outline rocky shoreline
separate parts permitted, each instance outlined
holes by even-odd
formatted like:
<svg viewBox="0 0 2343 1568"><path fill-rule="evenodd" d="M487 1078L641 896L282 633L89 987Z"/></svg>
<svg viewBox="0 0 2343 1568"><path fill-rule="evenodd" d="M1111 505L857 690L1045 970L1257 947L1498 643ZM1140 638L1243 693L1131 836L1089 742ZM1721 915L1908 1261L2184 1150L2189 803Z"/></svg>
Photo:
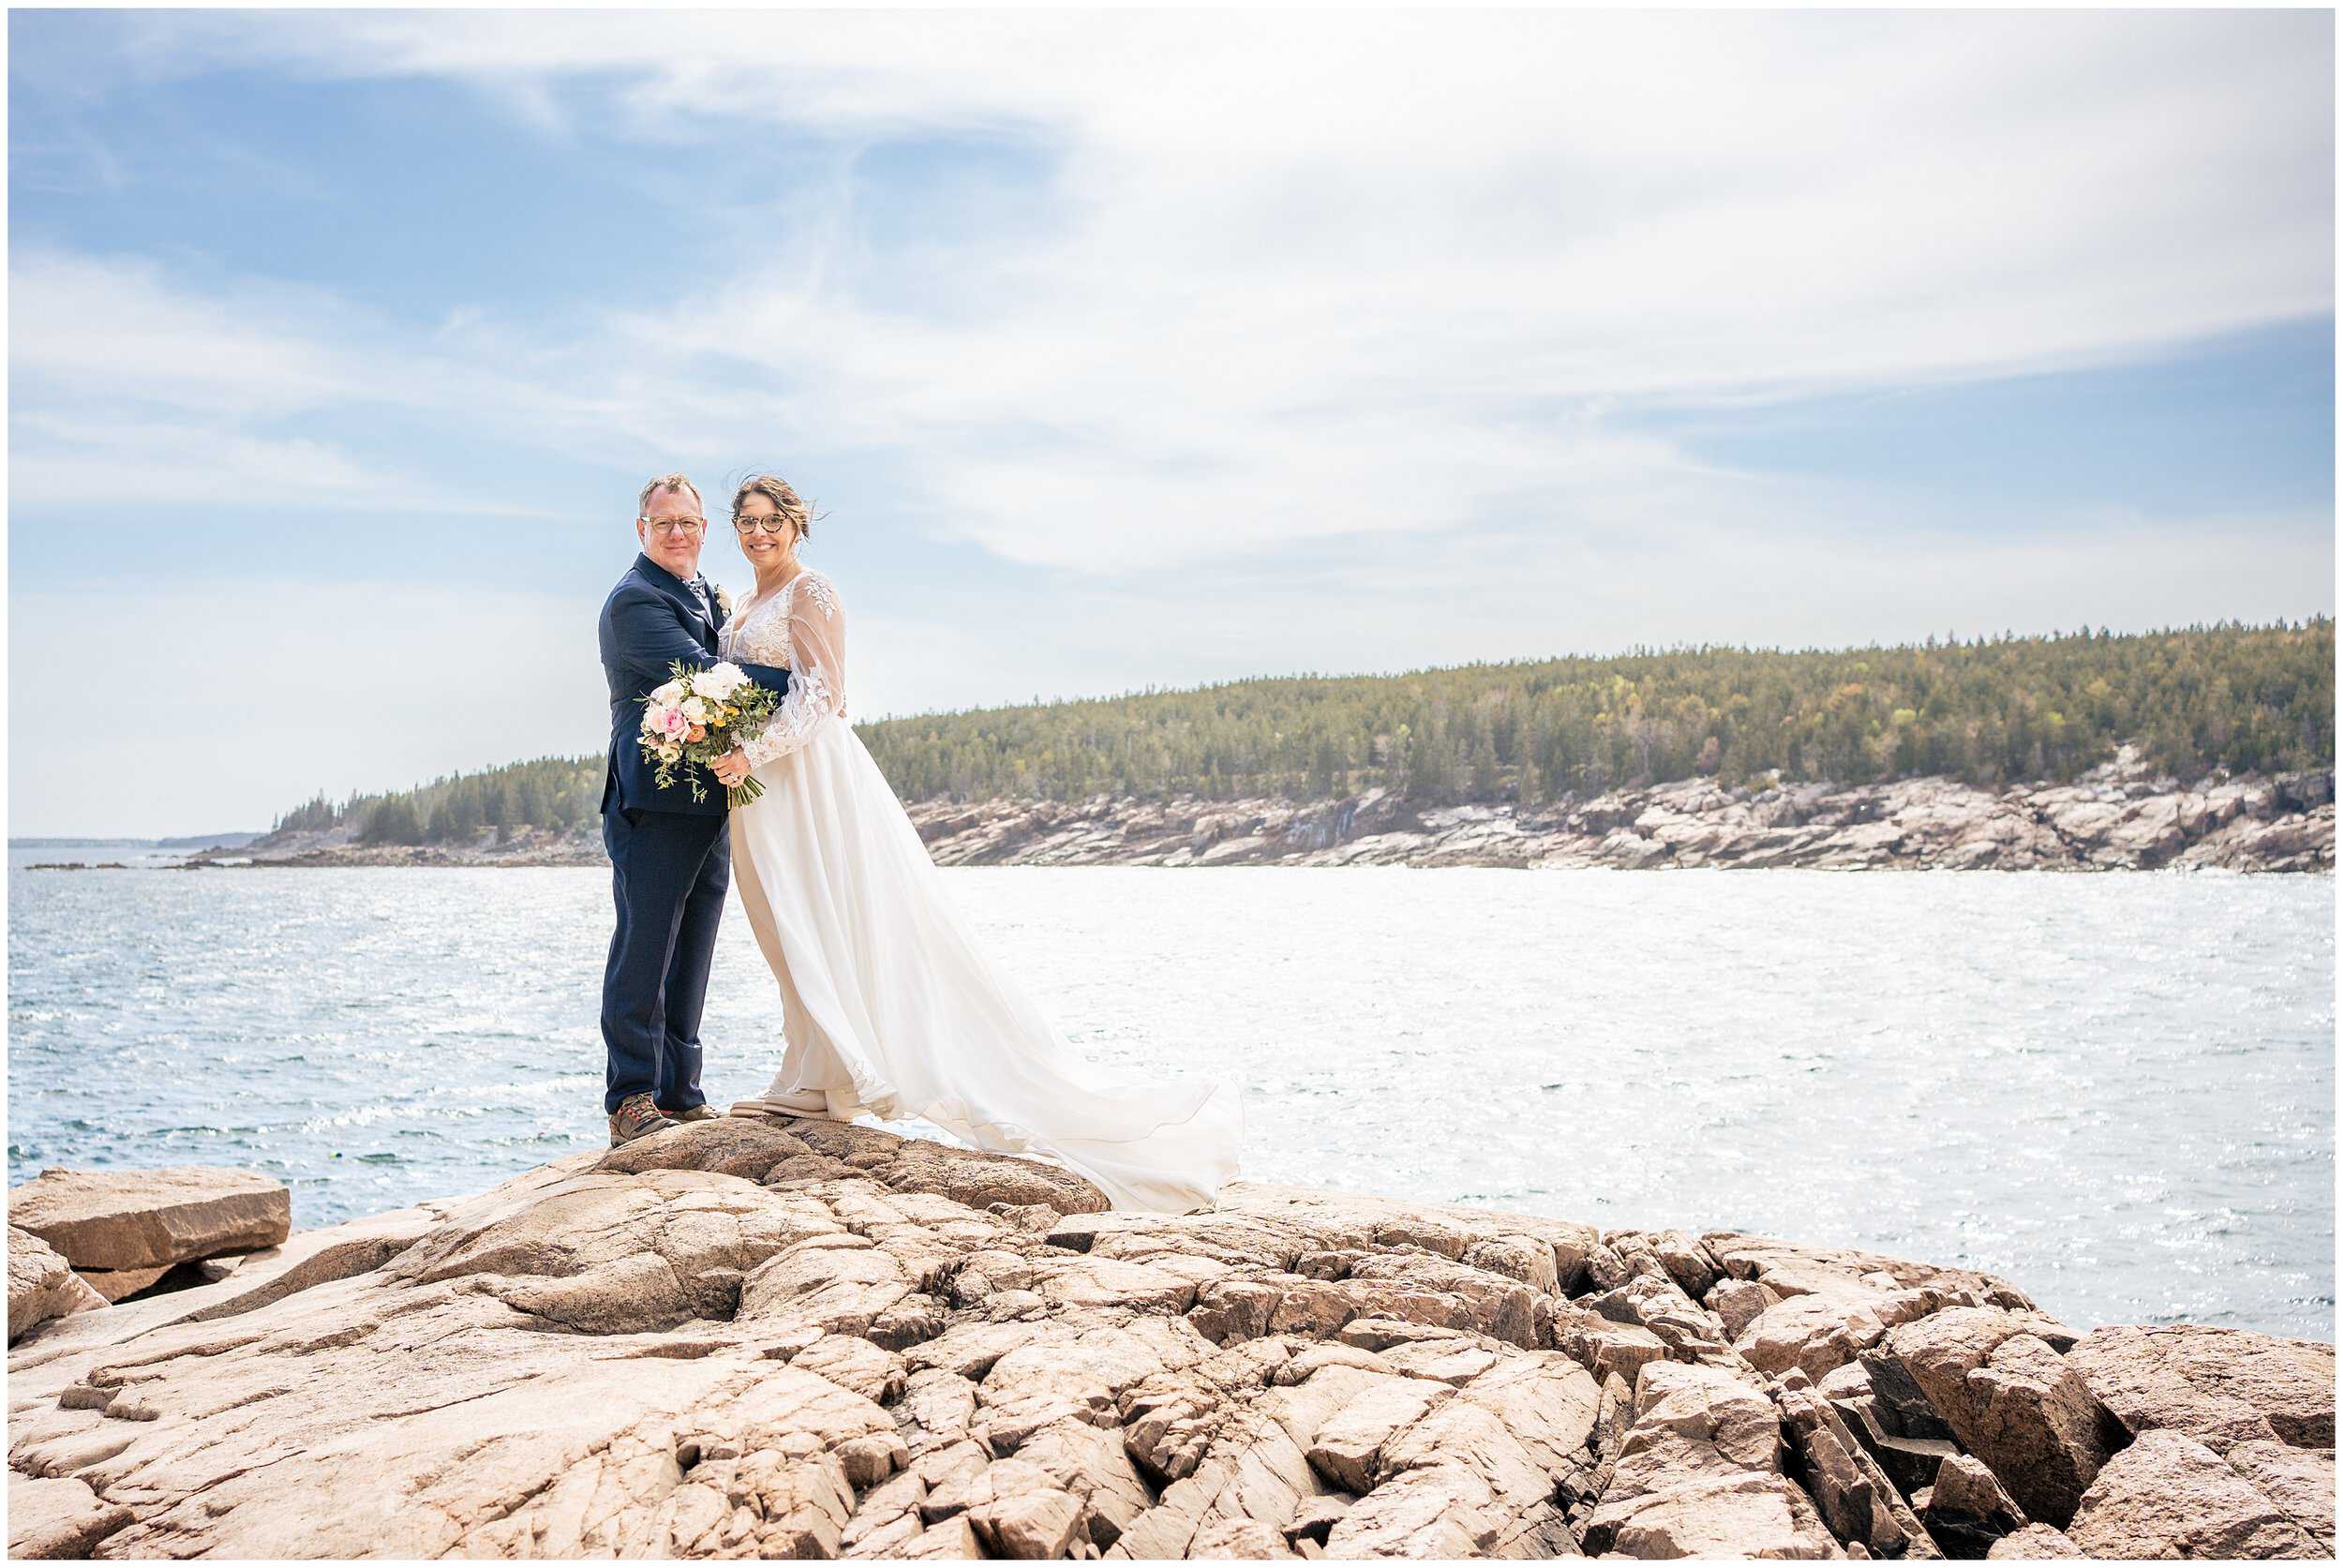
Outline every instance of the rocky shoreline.
<svg viewBox="0 0 2343 1568"><path fill-rule="evenodd" d="M720 1119L538 1167L486 1191L309 1232L271 1232L275 1211L232 1172L177 1176L156 1212L124 1181L47 1174L10 1194L10 1555L127 1557L750 1556L938 1558L1773 1557L2333 1557L2334 1347L2186 1323L2068 1329L2010 1283L1977 1273L1732 1232L1614 1231L1505 1214L1238 1183L1215 1212L1181 1217L1107 1212L1098 1192L1059 1169L831 1123ZM71 1289L88 1255L118 1270L218 1246L238 1261L208 1282L93 1301Z"/></svg>
<svg viewBox="0 0 2343 1568"><path fill-rule="evenodd" d="M2210 779L2189 785L2152 773L2129 748L2074 782L1985 790L1939 776L1865 785L1813 784L1728 790L1701 779L1568 799L1526 811L1509 803L1422 809L1377 789L1341 800L1301 803L1276 799L1149 801L1099 796L1084 801L918 802L906 809L936 861L946 865L1364 865L1646 868L1800 867L1843 870L2203 870L2332 873L2335 867L2334 771ZM605 864L598 829L521 830L501 845L367 846L349 829L281 833L233 852L195 857L189 866L530 866Z"/></svg>
<svg viewBox="0 0 2343 1568"><path fill-rule="evenodd" d="M1362 865L1654 868L1807 867L1842 870L2143 870L2334 871L2333 773L2211 782L2195 790L2142 775L2127 758L2073 783L1988 791L1939 777L1853 787L1821 784L1729 791L1704 780L1615 792L1525 813L1507 803L1418 810L1378 790L1348 800L1302 806L1279 800L919 805L910 811L938 864Z"/></svg>

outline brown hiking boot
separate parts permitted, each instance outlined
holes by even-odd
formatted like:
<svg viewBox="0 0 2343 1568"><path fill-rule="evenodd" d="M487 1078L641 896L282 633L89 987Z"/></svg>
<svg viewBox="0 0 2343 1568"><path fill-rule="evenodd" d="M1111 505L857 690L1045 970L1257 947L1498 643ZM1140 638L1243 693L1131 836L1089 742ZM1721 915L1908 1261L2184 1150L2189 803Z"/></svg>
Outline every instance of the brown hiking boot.
<svg viewBox="0 0 2343 1568"><path fill-rule="evenodd" d="M719 1119L720 1114L703 1103L682 1110L674 1110L664 1107L659 1108L662 1114L678 1123Z"/></svg>
<svg viewBox="0 0 2343 1568"><path fill-rule="evenodd" d="M670 1128L679 1125L659 1111L649 1092L641 1092L623 1098L618 1111L609 1116L609 1142L613 1148L645 1136Z"/></svg>

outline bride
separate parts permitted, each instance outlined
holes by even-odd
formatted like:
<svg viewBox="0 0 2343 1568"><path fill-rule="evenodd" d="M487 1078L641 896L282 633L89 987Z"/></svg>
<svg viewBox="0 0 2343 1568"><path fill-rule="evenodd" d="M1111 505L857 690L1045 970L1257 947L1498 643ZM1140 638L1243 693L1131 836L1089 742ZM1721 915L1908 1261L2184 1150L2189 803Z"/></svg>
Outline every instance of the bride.
<svg viewBox="0 0 2343 1568"><path fill-rule="evenodd" d="M1115 1083L1098 1081L1029 998L983 955L883 774L848 722L843 605L833 582L797 559L813 519L796 492L776 476L755 475L738 488L732 514L740 546L756 572L756 590L724 622L721 655L791 670L785 699L771 722L714 769L727 785L754 771L765 793L730 814L732 880L783 997L785 1050L781 1069L765 1095L732 1106L733 1115L921 1117L984 1149L1048 1157L1096 1183L1115 1207L1181 1212L1212 1205L1216 1188L1234 1176L1242 1116L1232 1086L1192 1083Z"/></svg>

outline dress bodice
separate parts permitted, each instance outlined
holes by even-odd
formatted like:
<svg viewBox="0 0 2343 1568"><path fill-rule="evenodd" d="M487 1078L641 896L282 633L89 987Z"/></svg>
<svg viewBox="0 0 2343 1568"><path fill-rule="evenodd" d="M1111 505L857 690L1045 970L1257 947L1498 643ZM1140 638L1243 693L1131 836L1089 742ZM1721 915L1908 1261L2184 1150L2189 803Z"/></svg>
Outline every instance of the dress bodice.
<svg viewBox="0 0 2343 1568"><path fill-rule="evenodd" d="M728 620L719 634L719 650L723 657L787 670L789 679L779 707L759 731L742 738L741 748L754 766L774 761L804 746L833 721L847 715L843 608L833 585L822 575L806 569L763 599L754 601Z"/></svg>
<svg viewBox="0 0 2343 1568"><path fill-rule="evenodd" d="M790 632L792 600L800 591L806 592L824 614L835 613L834 589L822 575L804 569L770 595L754 601L729 620L719 632L719 651L722 657L797 670Z"/></svg>

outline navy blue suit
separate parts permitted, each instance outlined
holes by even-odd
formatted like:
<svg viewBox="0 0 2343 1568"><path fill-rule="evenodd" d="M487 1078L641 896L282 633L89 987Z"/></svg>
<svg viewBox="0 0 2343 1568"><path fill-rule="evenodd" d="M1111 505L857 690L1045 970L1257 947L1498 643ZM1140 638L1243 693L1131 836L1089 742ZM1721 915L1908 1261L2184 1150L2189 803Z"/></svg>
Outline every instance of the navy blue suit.
<svg viewBox="0 0 2343 1568"><path fill-rule="evenodd" d="M617 921L606 964L601 1020L606 1050L605 1110L614 1113L624 1098L649 1090L670 1112L703 1104L699 1023L729 874L725 792L711 777L701 778L706 799L694 802L679 770L675 784L662 790L636 740L644 698L672 677L671 663L680 660L688 670L716 664L720 615L715 602L640 554L608 596L600 615L599 643L610 695L612 731L602 806L604 843L613 866ZM782 668L741 663L748 677L778 693L785 692L790 674Z"/></svg>

